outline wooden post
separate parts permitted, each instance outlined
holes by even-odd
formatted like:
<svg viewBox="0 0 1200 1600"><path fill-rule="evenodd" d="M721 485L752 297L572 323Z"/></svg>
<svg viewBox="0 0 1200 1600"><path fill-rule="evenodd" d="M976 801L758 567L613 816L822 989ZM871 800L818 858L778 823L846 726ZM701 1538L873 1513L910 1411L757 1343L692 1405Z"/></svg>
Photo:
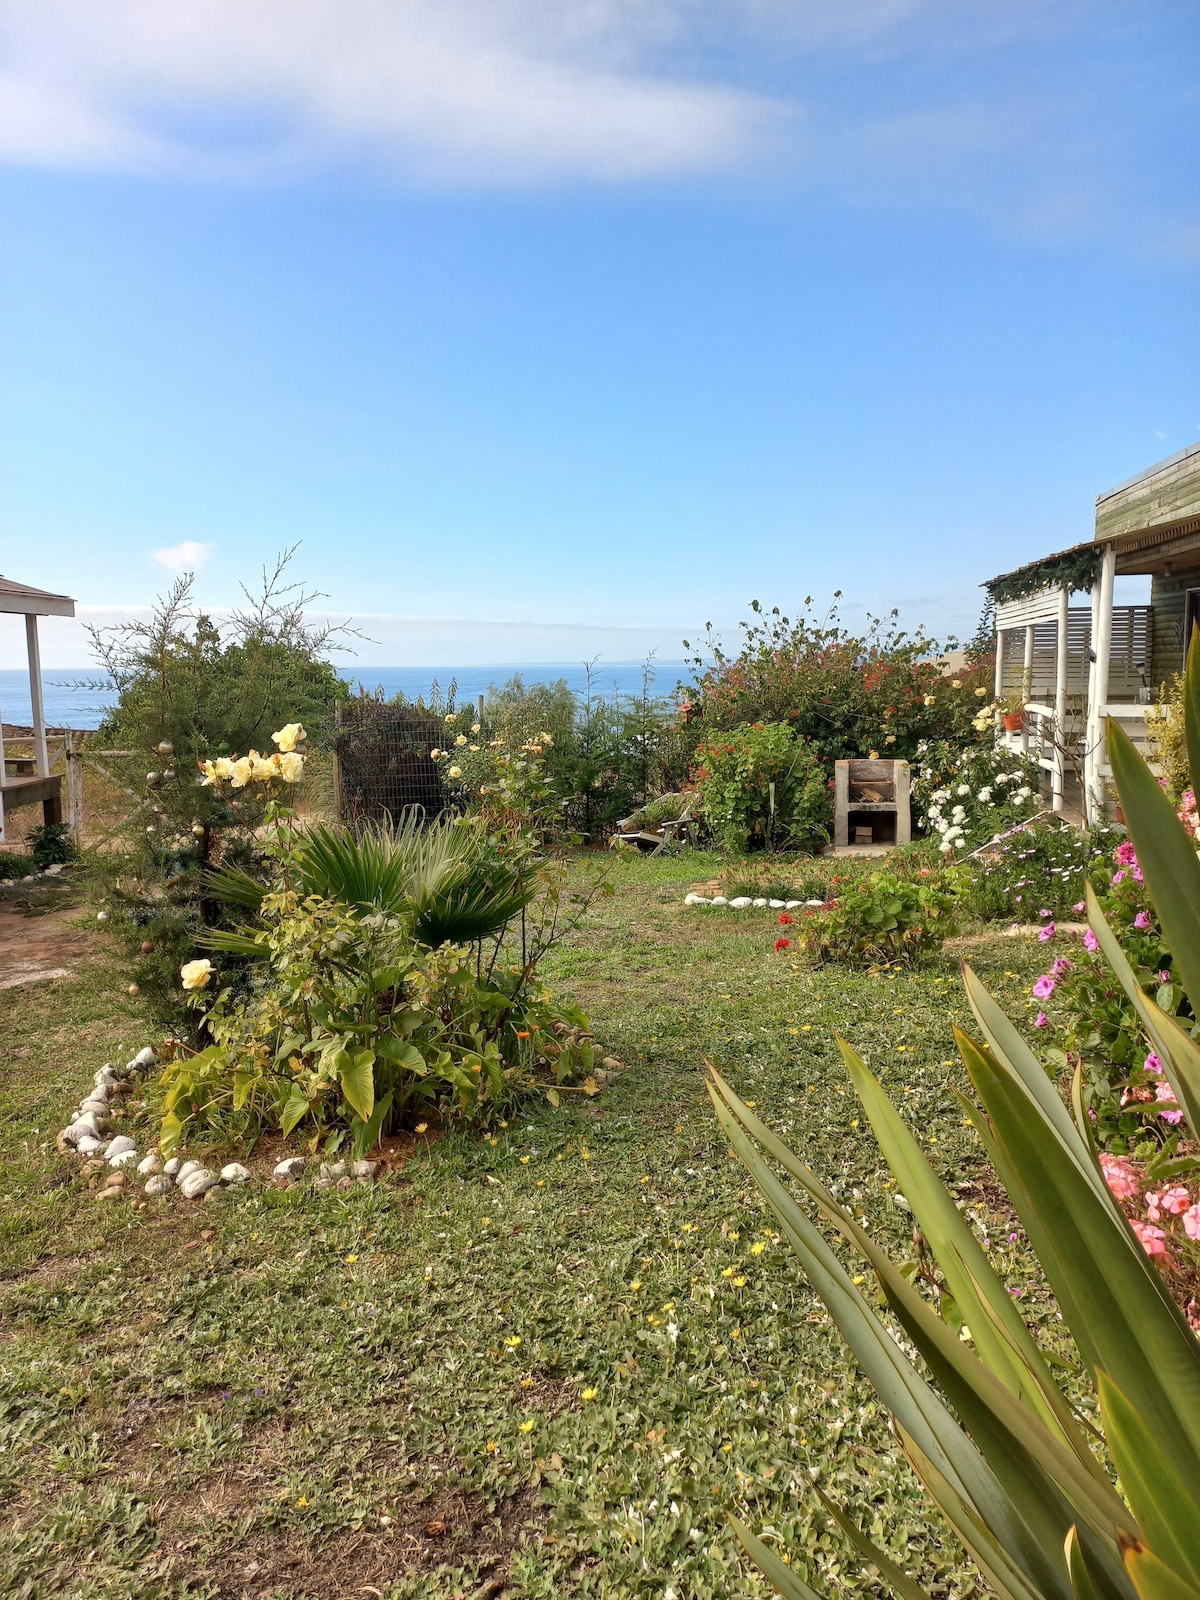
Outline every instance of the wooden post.
<svg viewBox="0 0 1200 1600"><path fill-rule="evenodd" d="M910 769L908 761L896 760L894 767L894 790L896 809L896 845L908 844L911 840L910 781Z"/></svg>
<svg viewBox="0 0 1200 1600"><path fill-rule="evenodd" d="M1068 655L1068 626L1069 592L1064 586L1059 592L1058 604L1055 697L1055 720L1056 724L1054 766L1052 777L1052 810L1060 813L1065 806L1066 714Z"/></svg>
<svg viewBox="0 0 1200 1600"><path fill-rule="evenodd" d="M36 770L39 777L49 777L49 768L41 677L40 654L36 615L28 614L25 619L30 692L34 731Z"/></svg>
<svg viewBox="0 0 1200 1600"><path fill-rule="evenodd" d="M477 720L482 728L484 718L485 695L480 693L477 698Z"/></svg>
<svg viewBox="0 0 1200 1600"><path fill-rule="evenodd" d="M83 833L83 787L84 771L82 754L75 747L75 733L68 730L65 741L67 819L68 825L75 837L77 845L82 845Z"/></svg>
<svg viewBox="0 0 1200 1600"><path fill-rule="evenodd" d="M835 762L835 819L834 842L835 849L845 848L848 844L849 776L849 761L844 760Z"/></svg>
<svg viewBox="0 0 1200 1600"><path fill-rule="evenodd" d="M335 733L333 755L333 776L335 815L339 822L343 820L342 772L338 748L338 736L342 723L342 707L339 701L334 708L334 727Z"/></svg>

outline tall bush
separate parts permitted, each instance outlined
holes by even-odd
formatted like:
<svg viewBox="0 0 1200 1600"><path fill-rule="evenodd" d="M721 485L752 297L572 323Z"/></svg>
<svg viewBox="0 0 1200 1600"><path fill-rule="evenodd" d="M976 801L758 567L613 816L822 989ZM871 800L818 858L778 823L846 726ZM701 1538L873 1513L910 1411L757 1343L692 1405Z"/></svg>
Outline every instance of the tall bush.
<svg viewBox="0 0 1200 1600"><path fill-rule="evenodd" d="M970 743L973 720L987 685L988 668L982 661L948 673L939 660L945 649L921 630L911 635L897 626L897 611L882 619L869 618L863 631L855 633L842 624L836 605L820 617L807 598L800 616L792 619L775 607L768 612L755 600L737 652L726 652L708 624L704 643L691 659L695 697L706 731L760 722L781 722L812 743L830 760L862 757L875 748L882 755L911 759L923 737Z"/></svg>
<svg viewBox="0 0 1200 1600"><path fill-rule="evenodd" d="M695 779L705 824L727 849L737 852L760 848L812 850L828 840L832 805L829 769L822 756L789 726L779 723L745 725L713 737L697 749Z"/></svg>

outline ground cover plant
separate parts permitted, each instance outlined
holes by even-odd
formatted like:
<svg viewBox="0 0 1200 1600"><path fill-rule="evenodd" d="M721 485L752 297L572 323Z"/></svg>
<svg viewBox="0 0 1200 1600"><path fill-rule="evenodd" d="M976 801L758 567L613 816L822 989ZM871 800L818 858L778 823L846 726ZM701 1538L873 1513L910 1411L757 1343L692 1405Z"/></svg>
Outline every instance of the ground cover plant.
<svg viewBox="0 0 1200 1600"><path fill-rule="evenodd" d="M992 848L980 852L976 860L957 870L962 915L976 920L1024 923L1080 917L1085 887L1098 869L1112 857L1125 832L1101 822L1088 831L1055 819L1048 819L1011 832Z"/></svg>
<svg viewBox="0 0 1200 1600"><path fill-rule="evenodd" d="M368 1585L391 1600L507 1592L511 1597L763 1597L769 1589L743 1559L726 1514L771 1527L808 1575L837 1570L860 1593L848 1543L806 1492L811 1472L924 1582L967 1593L966 1561L931 1519L870 1392L788 1263L779 1228L723 1145L695 1064L707 1055L747 1101L777 1107L784 1132L830 1172L845 1203L898 1247L911 1237L912 1219L865 1128L831 1041L838 1028L860 1047L919 1129L931 1161L988 1229L1005 1274L1051 1339L1055 1311L972 1130L956 1112L948 1023L967 1020L951 954L910 968L813 968L792 948L776 952L777 913L684 907L686 889L737 864L701 855L613 863L613 892L547 960L546 980L596 1018L597 1043L630 1065L594 1099L530 1101L486 1130L429 1126L389 1143L389 1178L355 1191L276 1190L262 1180L205 1205L101 1206L60 1165L51 1136L102 1062L123 1059L147 1039L151 1023L104 944L72 980L0 992L0 1142L9 1202L0 1232L3 1325L0 1584L6 1592L145 1597L339 1597ZM971 959L1008 1005L1021 1004L1042 964L1040 945L984 934ZM278 1156L279 1142L246 1152L214 1142L194 1146L206 1160L241 1154L258 1173Z"/></svg>

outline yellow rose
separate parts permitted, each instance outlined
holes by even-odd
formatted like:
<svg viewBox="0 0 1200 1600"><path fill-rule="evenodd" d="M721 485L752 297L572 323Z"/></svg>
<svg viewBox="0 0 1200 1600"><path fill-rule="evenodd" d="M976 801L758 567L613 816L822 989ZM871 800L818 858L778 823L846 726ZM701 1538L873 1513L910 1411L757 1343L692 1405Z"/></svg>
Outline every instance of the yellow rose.
<svg viewBox="0 0 1200 1600"><path fill-rule="evenodd" d="M295 751L300 743L306 740L307 736L302 724L298 722L288 724L272 735L272 739L282 753L291 753Z"/></svg>
<svg viewBox="0 0 1200 1600"><path fill-rule="evenodd" d="M289 752L282 755L279 759L279 775L287 784L294 784L302 780L305 756L297 752Z"/></svg>
<svg viewBox="0 0 1200 1600"><path fill-rule="evenodd" d="M238 789L245 786L250 780L252 774L251 763L249 757L243 757L231 763L230 780L232 788Z"/></svg>
<svg viewBox="0 0 1200 1600"><path fill-rule="evenodd" d="M453 779L459 779L462 775L462 769L458 766L453 766L449 768L448 773L449 777Z"/></svg>
<svg viewBox="0 0 1200 1600"><path fill-rule="evenodd" d="M478 735L481 731L481 724L477 723L472 725L470 730L472 734Z"/></svg>
<svg viewBox="0 0 1200 1600"><path fill-rule="evenodd" d="M951 680L951 689L958 689L962 687L961 680L957 679Z"/></svg>
<svg viewBox="0 0 1200 1600"><path fill-rule="evenodd" d="M207 760L200 764L202 775L198 781L201 786L213 786L218 780L218 775L214 762Z"/></svg>
<svg viewBox="0 0 1200 1600"><path fill-rule="evenodd" d="M430 758L436 762L444 753L440 748L434 747L430 752Z"/></svg>
<svg viewBox="0 0 1200 1600"><path fill-rule="evenodd" d="M974 692L977 697L984 697L988 692L985 686L980 686L976 688Z"/></svg>
<svg viewBox="0 0 1200 1600"><path fill-rule="evenodd" d="M269 781L278 775L278 769L276 765L280 758L276 756L272 758L262 757L257 751L251 750L248 758L250 769L250 777L256 781Z"/></svg>
<svg viewBox="0 0 1200 1600"><path fill-rule="evenodd" d="M461 734L457 736L455 742L456 746L461 748L467 745L468 740L466 735Z"/></svg>
<svg viewBox="0 0 1200 1600"><path fill-rule="evenodd" d="M182 985L185 990L196 991L206 987L213 973L213 963L207 959L197 959L184 964L180 970Z"/></svg>
<svg viewBox="0 0 1200 1600"><path fill-rule="evenodd" d="M232 776L234 764L230 757L220 757L212 764L218 779L227 780Z"/></svg>

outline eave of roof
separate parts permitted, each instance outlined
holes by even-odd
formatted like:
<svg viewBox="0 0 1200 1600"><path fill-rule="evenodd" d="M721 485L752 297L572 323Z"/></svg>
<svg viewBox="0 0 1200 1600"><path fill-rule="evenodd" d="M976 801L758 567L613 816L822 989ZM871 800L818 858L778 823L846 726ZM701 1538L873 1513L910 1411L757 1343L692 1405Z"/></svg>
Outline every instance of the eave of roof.
<svg viewBox="0 0 1200 1600"><path fill-rule="evenodd" d="M72 597L43 590L0 576L0 613L73 617L75 613L75 601Z"/></svg>

